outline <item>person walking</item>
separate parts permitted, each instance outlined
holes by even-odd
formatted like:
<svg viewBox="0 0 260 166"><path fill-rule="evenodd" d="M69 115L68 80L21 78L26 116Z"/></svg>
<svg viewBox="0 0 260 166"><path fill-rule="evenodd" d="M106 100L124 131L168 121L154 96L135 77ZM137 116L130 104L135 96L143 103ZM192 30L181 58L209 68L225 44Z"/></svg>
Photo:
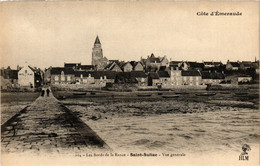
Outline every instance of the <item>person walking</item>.
<svg viewBox="0 0 260 166"><path fill-rule="evenodd" d="M41 94L42 97L44 97L45 91L46 90L42 89Z"/></svg>
<svg viewBox="0 0 260 166"><path fill-rule="evenodd" d="M47 97L49 97L50 90L48 89L46 90L47 94Z"/></svg>

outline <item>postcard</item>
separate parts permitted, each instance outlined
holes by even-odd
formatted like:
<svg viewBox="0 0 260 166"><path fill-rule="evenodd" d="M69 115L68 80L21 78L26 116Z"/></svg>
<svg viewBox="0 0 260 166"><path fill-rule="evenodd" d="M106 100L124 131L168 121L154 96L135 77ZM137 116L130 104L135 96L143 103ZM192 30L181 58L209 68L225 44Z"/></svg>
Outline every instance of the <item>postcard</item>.
<svg viewBox="0 0 260 166"><path fill-rule="evenodd" d="M15 1L0 2L0 15L1 107L1 162L2 166L35 165L202 165L259 165L260 112L259 105L259 2L234 2L192 1L188 2L166 1Z"/></svg>

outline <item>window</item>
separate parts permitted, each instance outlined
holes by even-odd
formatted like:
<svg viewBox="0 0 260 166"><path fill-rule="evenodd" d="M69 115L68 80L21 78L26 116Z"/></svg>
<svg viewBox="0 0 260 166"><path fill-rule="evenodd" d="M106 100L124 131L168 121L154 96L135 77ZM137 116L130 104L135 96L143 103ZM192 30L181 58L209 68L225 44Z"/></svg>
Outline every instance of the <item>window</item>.
<svg viewBox="0 0 260 166"><path fill-rule="evenodd" d="M25 70L25 74L27 74L27 70Z"/></svg>
<svg viewBox="0 0 260 166"><path fill-rule="evenodd" d="M61 81L65 81L65 76L63 75L61 75Z"/></svg>
<svg viewBox="0 0 260 166"><path fill-rule="evenodd" d="M65 81L64 71L62 71L61 74L61 81Z"/></svg>
<svg viewBox="0 0 260 166"><path fill-rule="evenodd" d="M67 76L67 81L71 81L71 76Z"/></svg>

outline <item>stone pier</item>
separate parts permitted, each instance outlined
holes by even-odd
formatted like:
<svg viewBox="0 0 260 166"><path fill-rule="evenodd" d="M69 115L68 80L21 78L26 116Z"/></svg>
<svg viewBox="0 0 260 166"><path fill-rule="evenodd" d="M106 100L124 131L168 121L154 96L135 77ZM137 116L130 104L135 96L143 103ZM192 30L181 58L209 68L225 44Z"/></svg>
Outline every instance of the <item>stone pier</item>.
<svg viewBox="0 0 260 166"><path fill-rule="evenodd" d="M105 142L86 124L82 121L76 116L67 108L63 105L54 97L52 93L48 96L45 94L43 97L41 96L36 99L33 103L22 110L1 126L1 145L3 153L11 153L32 151L35 152L43 152L66 153L67 150L88 152L96 149L101 150L111 150Z"/></svg>

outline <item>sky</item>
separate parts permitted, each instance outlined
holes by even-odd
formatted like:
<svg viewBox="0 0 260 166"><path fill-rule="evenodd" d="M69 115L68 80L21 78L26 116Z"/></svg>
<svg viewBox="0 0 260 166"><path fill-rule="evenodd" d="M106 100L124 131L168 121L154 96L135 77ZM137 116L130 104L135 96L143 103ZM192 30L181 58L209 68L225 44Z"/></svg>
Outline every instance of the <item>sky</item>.
<svg viewBox="0 0 260 166"><path fill-rule="evenodd" d="M80 62L83 64L91 64L92 50L96 36L98 35L102 45L104 56L112 60L120 59L125 61L136 60L140 60L141 57L145 58L153 52L156 56L167 56L168 60L209 61L238 61L247 60L254 61L255 57L259 60L259 4L256 2L85 2L4 2L0 3L0 34L1 38L0 43L0 53L1 67L5 67L10 66L15 69L17 65L22 66L26 64L44 69L50 66L63 66L65 62L69 63L76 62ZM196 12L206 12L210 13L215 11L224 12L241 12L243 16L198 16Z"/></svg>

